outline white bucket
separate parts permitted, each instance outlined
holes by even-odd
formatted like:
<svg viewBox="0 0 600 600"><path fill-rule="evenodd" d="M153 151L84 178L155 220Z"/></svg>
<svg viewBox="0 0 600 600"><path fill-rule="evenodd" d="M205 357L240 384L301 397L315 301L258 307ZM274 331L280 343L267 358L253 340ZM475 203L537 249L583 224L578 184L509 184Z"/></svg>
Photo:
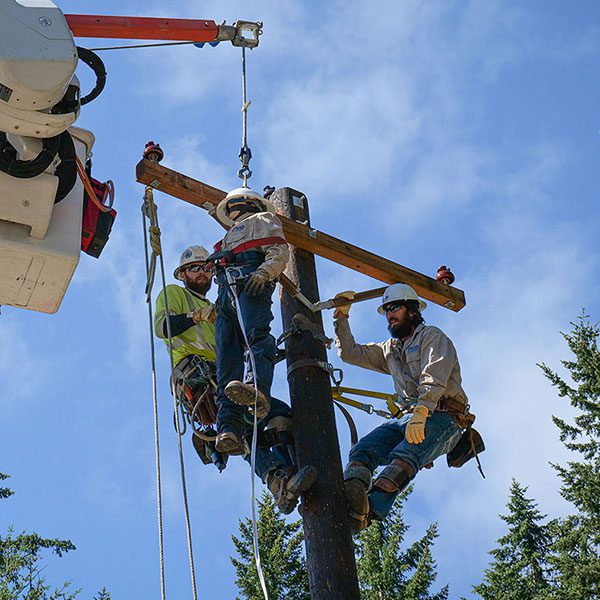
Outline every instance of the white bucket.
<svg viewBox="0 0 600 600"><path fill-rule="evenodd" d="M76 184L66 197L54 207L48 229L43 239L37 239L31 236L32 226L3 220L2 207L2 187L0 187L0 304L13 306L48 313L55 313L59 307L79 261L81 242L82 208L84 191L81 180L77 178ZM84 164L89 154L95 140L92 132L72 126L69 130L73 138L77 155ZM35 206L35 197L26 200L31 208Z"/></svg>

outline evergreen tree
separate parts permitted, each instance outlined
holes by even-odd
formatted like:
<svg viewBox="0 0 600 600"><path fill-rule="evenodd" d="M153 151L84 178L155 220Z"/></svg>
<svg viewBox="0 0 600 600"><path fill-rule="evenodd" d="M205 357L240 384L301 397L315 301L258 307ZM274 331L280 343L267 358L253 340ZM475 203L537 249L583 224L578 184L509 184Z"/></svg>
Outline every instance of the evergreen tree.
<svg viewBox="0 0 600 600"><path fill-rule="evenodd" d="M408 528L403 519L402 512L403 503L413 488L408 488L401 496L401 500L397 502L385 521L375 521L357 537L357 565L361 591L361 597L365 600L446 600L448 596L448 585L436 593L431 593L430 589L436 578L436 564L432 557L431 549L434 541L438 536L436 523L429 527L423 538L404 551L401 546Z"/></svg>
<svg viewBox="0 0 600 600"><path fill-rule="evenodd" d="M0 536L0 600L72 600L78 595L78 590L70 591L70 582L66 582L62 586L51 591L51 586L47 585L43 576L42 551L48 550L60 557L65 553L76 548L69 540L47 539L35 534L20 533L16 536L10 528L5 536ZM0 498L7 498L13 494L12 490L5 488L0 488ZM0 474L0 480L8 479L6 475Z"/></svg>
<svg viewBox="0 0 600 600"><path fill-rule="evenodd" d="M489 553L495 558L485 573L484 582L474 587L474 591L485 600L543 600L550 596L550 588L547 578L547 557L550 545L550 538L546 526L540 523L546 517L539 512L535 502L524 495L527 489L513 479L510 490L510 499L507 505L508 514L500 517L509 525L508 533L496 541L500 545Z"/></svg>
<svg viewBox="0 0 600 600"><path fill-rule="evenodd" d="M302 554L303 533L299 521L289 523L277 512L274 501L269 493L264 493L259 501L258 520L258 536L262 567L270 600L309 600L308 581L305 560ZM253 555L253 545L252 522L249 518L239 523L239 537L231 536L239 558L230 558L236 570L236 583L244 600L264 600Z"/></svg>
<svg viewBox="0 0 600 600"><path fill-rule="evenodd" d="M28 534L24 532L15 536L10 527L6 536L0 536L0 600L74 600L81 590L70 590L70 582L65 582L60 588L56 588L52 591L42 574L46 568L42 563L42 554L44 550L49 550L59 557L75 548L71 541L65 540L43 538L36 534ZM111 595L103 588L93 600L111 600ZM0 499L7 498L15 493L9 488L0 487ZM7 475L0 473L0 482L9 479Z"/></svg>
<svg viewBox="0 0 600 600"><path fill-rule="evenodd" d="M552 417L560 432L560 439L569 450L578 455L578 460L569 461L566 466L553 464L561 480L561 495L574 506L576 512L568 518L553 520L552 527L555 538L552 561L555 572L557 590L556 597L566 600L584 600L600 597L600 354L598 346L599 326L591 323L585 313L573 326L572 332L562 334L574 356L573 360L560 361L570 374L573 386L544 364L540 365L545 375L557 389L560 397L567 397L577 413L571 424L558 417Z"/></svg>

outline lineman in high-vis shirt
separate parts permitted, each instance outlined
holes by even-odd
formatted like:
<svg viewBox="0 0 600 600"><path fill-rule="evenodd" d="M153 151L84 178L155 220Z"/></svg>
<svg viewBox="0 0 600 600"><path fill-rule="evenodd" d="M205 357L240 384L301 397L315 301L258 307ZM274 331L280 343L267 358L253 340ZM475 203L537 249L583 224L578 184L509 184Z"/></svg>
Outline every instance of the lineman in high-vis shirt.
<svg viewBox="0 0 600 600"><path fill-rule="evenodd" d="M169 311L174 363L173 377L176 392L183 402L191 419L209 427L215 424L217 418L215 401L216 381L215 307L205 296L211 287L212 267L207 261L209 252L201 246L192 246L183 252L174 277L183 282L184 287L172 284L167 286L166 293ZM279 509L287 514L292 512L297 503L305 478L298 477L294 463L293 440L291 436L291 409L283 402L273 397L270 410L266 417L259 425L259 444L256 455L256 472L267 485L274 496ZM205 444L195 433L192 438L195 448L203 462L216 462L220 469L224 468L226 457L214 451L214 443ZM155 334L167 341L166 312L164 295L162 291L157 300L157 308L155 320ZM251 416L244 419L244 436L251 434ZM185 397L186 386L190 397Z"/></svg>
<svg viewBox="0 0 600 600"><path fill-rule="evenodd" d="M358 532L368 526L373 519L383 520L391 509L395 499L423 467L428 466L438 457L451 451L459 442L468 412L468 400L462 388L460 369L455 349L451 341L440 329L425 324L420 312L427 306L409 285L395 284L388 287L383 296L378 312L386 317L388 328L392 338L382 343L357 344L351 332L348 319L350 304L338 307L334 313L334 325L338 352L343 362L391 375L399 398L404 400L409 412L378 427L361 439L350 451L350 461L344 472L344 485L354 533ZM373 482L375 468L386 465ZM354 292L343 292L340 297L352 298Z"/></svg>
<svg viewBox="0 0 600 600"><path fill-rule="evenodd" d="M156 301L155 332L158 337L163 338L168 348L168 333L166 315L166 308L168 303L170 332L173 352L173 381L175 392L185 408L194 429L197 422L208 428L216 421L215 389L214 383L216 376L216 350L214 326L215 314L214 305L205 296L211 286L212 276L212 268L207 263L208 251L201 246L191 246L185 250L181 256L180 263L174 272L174 277L183 282L184 286L172 284L166 287L166 295L161 291ZM197 452L204 462L210 461L211 450L197 435L193 435L192 441ZM223 464L222 457L214 456L217 463Z"/></svg>

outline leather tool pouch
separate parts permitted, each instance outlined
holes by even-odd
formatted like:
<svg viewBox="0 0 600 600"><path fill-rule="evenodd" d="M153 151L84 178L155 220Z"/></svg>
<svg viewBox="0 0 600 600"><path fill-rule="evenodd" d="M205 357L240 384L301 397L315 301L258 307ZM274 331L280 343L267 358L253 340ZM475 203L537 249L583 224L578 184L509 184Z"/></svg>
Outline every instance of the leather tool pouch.
<svg viewBox="0 0 600 600"><path fill-rule="evenodd" d="M456 445L447 455L447 463L449 467L453 467L460 468L467 462L485 450L485 446L481 435L472 427L468 427L464 432Z"/></svg>

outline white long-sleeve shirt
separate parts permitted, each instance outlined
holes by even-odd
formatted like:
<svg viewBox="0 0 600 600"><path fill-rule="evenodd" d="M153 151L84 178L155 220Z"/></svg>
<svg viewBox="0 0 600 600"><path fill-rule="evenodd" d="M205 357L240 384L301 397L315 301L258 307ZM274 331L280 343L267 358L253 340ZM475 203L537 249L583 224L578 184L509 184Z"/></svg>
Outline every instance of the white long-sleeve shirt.
<svg viewBox="0 0 600 600"><path fill-rule="evenodd" d="M392 338L380 343L357 344L354 338L347 317L334 321L336 344L339 355L344 362L382 373L390 374L393 379L395 390L404 401L425 406L433 413L442 397L450 398L468 405L468 399L461 385L462 380L456 351L452 342L439 328L420 323L410 338L404 341Z"/></svg>
<svg viewBox="0 0 600 600"><path fill-rule="evenodd" d="M272 280L279 276L285 269L290 256L289 249L285 239L281 223L277 216L268 212L262 212L249 215L239 222L235 224L228 230L219 247L220 251L235 251L246 243L264 240L266 243L250 248L265 253L265 262L260 265L260 269L264 270Z"/></svg>

